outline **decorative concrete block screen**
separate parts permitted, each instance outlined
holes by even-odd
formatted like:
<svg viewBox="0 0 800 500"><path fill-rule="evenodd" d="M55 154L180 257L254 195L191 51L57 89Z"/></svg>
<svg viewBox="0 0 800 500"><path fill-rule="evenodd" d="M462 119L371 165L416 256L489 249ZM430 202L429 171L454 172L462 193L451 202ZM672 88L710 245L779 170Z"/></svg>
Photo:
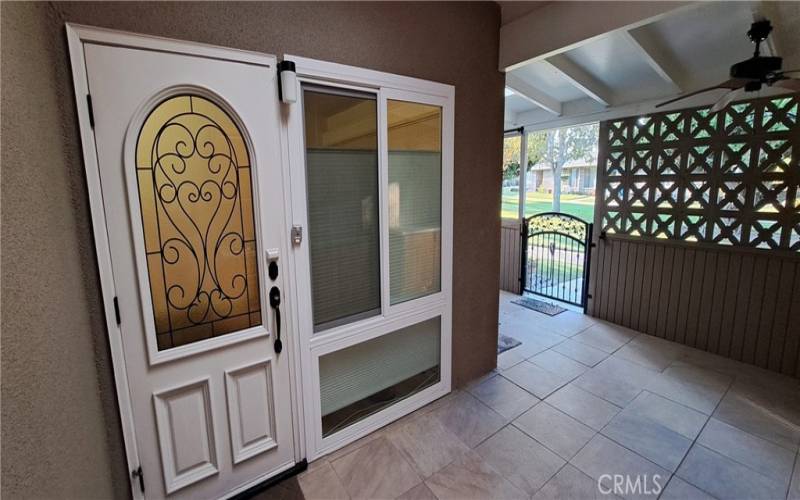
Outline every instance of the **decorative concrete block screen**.
<svg viewBox="0 0 800 500"><path fill-rule="evenodd" d="M600 131L600 180L603 194L598 201L598 222L603 231L640 238L671 239L733 246L800 251L800 130L797 114L800 101L796 95L743 101L729 106L720 112L712 113L708 107L668 112L603 122Z"/></svg>

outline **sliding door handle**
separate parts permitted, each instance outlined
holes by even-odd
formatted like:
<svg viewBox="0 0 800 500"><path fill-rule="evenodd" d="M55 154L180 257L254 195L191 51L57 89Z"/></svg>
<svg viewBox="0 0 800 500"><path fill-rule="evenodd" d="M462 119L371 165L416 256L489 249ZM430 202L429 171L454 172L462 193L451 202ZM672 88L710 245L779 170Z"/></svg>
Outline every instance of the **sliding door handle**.
<svg viewBox="0 0 800 500"><path fill-rule="evenodd" d="M280 336L281 334L281 319L279 306L281 301L280 296L280 291L277 286L273 286L270 290L269 295L269 300L270 306L275 310L276 338L274 344L274 349L275 353L280 353L282 350L282 344Z"/></svg>

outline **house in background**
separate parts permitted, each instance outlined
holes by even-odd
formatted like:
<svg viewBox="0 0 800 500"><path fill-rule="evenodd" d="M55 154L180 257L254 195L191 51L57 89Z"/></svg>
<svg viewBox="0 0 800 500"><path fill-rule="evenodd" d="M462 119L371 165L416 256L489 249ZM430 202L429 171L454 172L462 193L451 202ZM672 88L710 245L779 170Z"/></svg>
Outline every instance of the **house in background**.
<svg viewBox="0 0 800 500"><path fill-rule="evenodd" d="M800 173L797 81L772 66L718 111L708 109L725 90L693 94L728 77L729 66L753 54L744 33L755 19L772 18L774 30L759 46L765 55L785 57L784 69L800 67L800 5L758 2L319 2L0 2L2 85L2 422L0 494L5 498L563 498L628 497L800 499ZM597 164L567 163L559 180L537 164L523 186L597 195L592 224L562 212L543 219L500 221L502 136L513 127L526 165L526 133L599 122ZM536 292L573 303L570 310L530 300ZM658 102L685 95L691 98L656 109Z"/></svg>
<svg viewBox="0 0 800 500"><path fill-rule="evenodd" d="M597 174L597 163L580 160L571 160L563 165L561 179L561 192L571 194L582 194L594 197ZM530 167L526 181L528 190L552 193L554 186L553 169L546 161L541 161Z"/></svg>

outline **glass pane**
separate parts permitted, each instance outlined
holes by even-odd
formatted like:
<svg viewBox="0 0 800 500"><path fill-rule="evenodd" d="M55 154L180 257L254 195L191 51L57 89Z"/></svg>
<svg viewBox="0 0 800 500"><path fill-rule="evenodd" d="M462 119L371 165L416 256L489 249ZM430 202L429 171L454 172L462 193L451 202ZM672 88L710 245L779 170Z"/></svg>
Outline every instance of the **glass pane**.
<svg viewBox="0 0 800 500"><path fill-rule="evenodd" d="M150 113L141 130L137 141L136 164L142 223L158 349L162 350L233 332L261 324L258 264L254 228L250 164L248 152L241 132L228 114L214 103L196 95L182 95L166 99Z"/></svg>
<svg viewBox="0 0 800 500"><path fill-rule="evenodd" d="M440 107L400 101L389 100L387 104L389 177L388 195L389 213L390 275L390 303L396 304L440 291L441 283L441 111Z"/></svg>
<svg viewBox="0 0 800 500"><path fill-rule="evenodd" d="M528 169L526 175L525 216L529 217L538 213L555 211L572 215L589 222L593 222L596 178L599 124L591 124L532 132L527 135L527 157ZM637 159L631 170L634 175L645 175L651 161L650 156Z"/></svg>
<svg viewBox="0 0 800 500"><path fill-rule="evenodd" d="M504 137L504 141L502 173L501 214L501 218L518 219L519 215L520 164L521 135L516 135Z"/></svg>
<svg viewBox="0 0 800 500"><path fill-rule="evenodd" d="M440 318L437 317L320 357L319 363L323 436L327 436L384 409L437 383L440 379Z"/></svg>
<svg viewBox="0 0 800 500"><path fill-rule="evenodd" d="M355 94L328 93L324 91L305 89L304 98L310 259L314 332L380 313L380 260L378 198L377 110L375 96Z"/></svg>

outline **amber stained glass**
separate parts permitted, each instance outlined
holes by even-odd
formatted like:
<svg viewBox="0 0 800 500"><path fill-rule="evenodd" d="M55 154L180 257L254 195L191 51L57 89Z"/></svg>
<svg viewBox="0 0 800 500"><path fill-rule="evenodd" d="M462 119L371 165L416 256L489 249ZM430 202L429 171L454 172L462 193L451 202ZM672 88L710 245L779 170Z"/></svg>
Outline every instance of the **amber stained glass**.
<svg viewBox="0 0 800 500"><path fill-rule="evenodd" d="M208 99L195 95L179 95L163 101L149 114L139 134L136 155L136 166L144 241L158 349L163 350L237 331L261 324L258 264L255 236L250 162L246 144L238 127L226 112Z"/></svg>

